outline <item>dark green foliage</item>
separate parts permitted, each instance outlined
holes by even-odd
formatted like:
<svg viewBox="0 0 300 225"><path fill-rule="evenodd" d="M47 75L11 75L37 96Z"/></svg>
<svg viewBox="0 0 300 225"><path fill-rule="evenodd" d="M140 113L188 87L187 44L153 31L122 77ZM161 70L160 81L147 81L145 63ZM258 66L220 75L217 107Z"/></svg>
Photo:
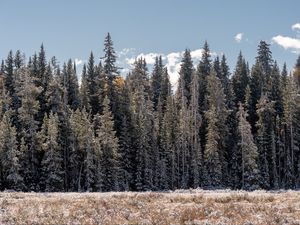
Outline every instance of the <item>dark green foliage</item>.
<svg viewBox="0 0 300 225"><path fill-rule="evenodd" d="M239 121L238 130L239 136L238 147L240 152L241 158L241 166L240 164L242 174L241 179L241 188L248 190L254 190L259 188L259 172L257 163L258 155L258 151L257 147L254 142L253 136L251 132L251 126L246 118L247 114L244 109L241 103L240 104L238 114Z"/></svg>
<svg viewBox="0 0 300 225"><path fill-rule="evenodd" d="M21 170L21 165L20 161L22 160L22 154L19 150L17 144L17 139L16 141L17 133L15 127L12 126L10 120L10 111L4 114L2 119L0 122L0 153L1 159L0 163L1 177L1 190L6 189L12 189L17 191L21 191L25 189L24 180L20 172Z"/></svg>
<svg viewBox="0 0 300 225"><path fill-rule="evenodd" d="M117 57L110 34L104 40L104 57L97 64L92 52L82 71L78 71L73 60L63 63L61 69L55 57L47 61L44 46L26 62L24 55L19 49L14 55L11 50L6 60L2 60L0 68L0 190L12 189L20 191L164 191L185 188L227 188L253 190L258 188L271 189L300 187L300 94L300 57L290 77L285 64L281 71L270 50L270 45L263 41L259 43L256 60L250 71L248 64L240 52L232 77L225 55L212 57L208 44L205 42L199 65L194 69L190 50L185 50L180 67L178 83L171 87L169 75L167 69L163 64L163 57L157 57L152 71L149 73L145 58L137 58L126 79L118 70Z"/></svg>
<svg viewBox="0 0 300 225"><path fill-rule="evenodd" d="M191 85L193 70L193 63L191 58L190 51L189 49L186 49L183 56L181 63L181 67L179 73L178 89L177 92L178 99L183 99L184 97L187 101L187 103L188 105L191 97Z"/></svg>
<svg viewBox="0 0 300 225"><path fill-rule="evenodd" d="M40 150L44 153L41 163L41 171L40 186L41 190L48 192L55 191L59 191L63 189L64 182L63 177L63 156L60 150L58 142L58 136L59 132L58 127L58 118L56 114L50 113L49 118L45 115L43 122L42 128L38 135L40 141L39 143L42 149Z"/></svg>
<svg viewBox="0 0 300 225"><path fill-rule="evenodd" d="M152 74L151 83L152 100L154 105L154 108L156 111L158 103L160 95L163 89L162 90L164 72L163 67L162 61L162 57L160 56L161 57L156 57L154 66Z"/></svg>
<svg viewBox="0 0 300 225"><path fill-rule="evenodd" d="M249 83L249 76L246 63L244 58L243 57L241 52L240 51L237 62L235 70L233 74L232 81L233 89L235 97L235 102L237 106L239 102L243 103L245 102L245 98L246 88Z"/></svg>
<svg viewBox="0 0 300 225"><path fill-rule="evenodd" d="M118 177L119 171L119 162L118 164L119 156L119 148L118 139L115 135L113 119L112 114L110 110L109 101L108 97L105 97L103 104L103 113L100 117L100 124L101 124L99 128L96 132L97 141L99 145L99 151L101 151L100 165L101 167L101 173L102 191L110 191L114 190L115 191L119 190L119 183L123 177Z"/></svg>

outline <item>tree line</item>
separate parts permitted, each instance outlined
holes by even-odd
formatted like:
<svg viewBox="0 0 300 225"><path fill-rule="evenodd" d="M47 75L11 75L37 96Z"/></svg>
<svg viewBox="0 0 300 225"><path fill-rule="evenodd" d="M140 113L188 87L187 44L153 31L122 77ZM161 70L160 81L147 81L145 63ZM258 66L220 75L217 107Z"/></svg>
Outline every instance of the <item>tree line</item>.
<svg viewBox="0 0 300 225"><path fill-rule="evenodd" d="M273 58L269 44L264 41L259 42L255 63L251 68L240 52L235 68L231 74L225 55L213 59L207 41L204 45L202 57L198 65L193 64L189 48L185 50L182 58L177 89L173 94L168 73L161 57L156 57L153 69L149 73L145 59L137 58L133 68L124 79L116 65L117 56L109 32L104 41L103 55L98 65L92 52L83 68L79 82L75 64L71 59L61 66L53 56L48 62L43 44L39 52L26 60L23 53L10 51L6 59L1 62L0 71L0 190L11 189L19 191L102 191L158 191L191 188L224 188L254 190L259 189L300 188L300 127L298 122L300 118L300 56L297 61L292 73L288 74L286 63L281 70Z"/></svg>

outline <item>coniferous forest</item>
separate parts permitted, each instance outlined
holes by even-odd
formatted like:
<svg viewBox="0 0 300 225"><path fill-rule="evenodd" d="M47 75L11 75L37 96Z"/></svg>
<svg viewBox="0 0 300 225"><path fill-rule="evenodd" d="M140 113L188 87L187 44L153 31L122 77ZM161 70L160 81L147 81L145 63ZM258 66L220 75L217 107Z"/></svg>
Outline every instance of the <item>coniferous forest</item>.
<svg viewBox="0 0 300 225"><path fill-rule="evenodd" d="M190 50L186 49L182 58L179 78L176 90L171 87L167 70L163 63L162 57L157 57L152 71L148 70L145 59L137 58L129 74L120 74L120 69L116 65L117 56L109 33L104 40L104 52L96 56L91 52L87 63L80 72L76 71L76 66L72 59L60 66L55 57L47 59L43 44L38 53L26 59L21 51L9 52L7 58L2 60L0 72L0 190L77 192L86 191L160 191L193 188L215 189L222 188L254 190L259 189L296 189L300 187L300 95L300 57L289 75L285 64L281 69L272 57L269 43L262 41L258 44L256 62L250 66L241 52L237 57L236 67L230 72L225 56L212 58L208 43L204 43L202 58L198 66L194 64L191 57Z"/></svg>

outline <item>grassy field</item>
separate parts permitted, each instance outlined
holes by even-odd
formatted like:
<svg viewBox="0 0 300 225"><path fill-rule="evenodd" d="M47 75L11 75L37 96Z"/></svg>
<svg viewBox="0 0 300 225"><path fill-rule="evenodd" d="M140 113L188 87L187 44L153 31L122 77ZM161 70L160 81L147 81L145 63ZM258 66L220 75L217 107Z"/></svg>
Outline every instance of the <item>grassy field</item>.
<svg viewBox="0 0 300 225"><path fill-rule="evenodd" d="M272 192L257 191L255 192L216 191L190 190L188 191L178 191L167 193L156 193L152 192L138 193L133 192L125 193L6 193L4 192L0 193L0 224L104 224L220 224L260 224L264 225L275 224L300 224L300 192L293 191L281 192Z"/></svg>

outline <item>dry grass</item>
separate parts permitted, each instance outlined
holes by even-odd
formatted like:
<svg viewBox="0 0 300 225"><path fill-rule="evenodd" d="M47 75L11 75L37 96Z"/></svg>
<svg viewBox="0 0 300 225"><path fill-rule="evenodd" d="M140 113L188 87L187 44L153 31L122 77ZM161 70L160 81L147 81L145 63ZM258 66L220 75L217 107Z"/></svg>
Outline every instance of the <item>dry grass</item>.
<svg viewBox="0 0 300 225"><path fill-rule="evenodd" d="M0 193L0 224L103 224L185 224L189 225L196 224L223 224L243 224L247 225L254 224L268 225L275 224L300 224L300 192L292 191L271 193L271 192L258 191L254 192L216 191L191 190L189 191L179 191L168 193L153 193L149 192L145 193Z"/></svg>

